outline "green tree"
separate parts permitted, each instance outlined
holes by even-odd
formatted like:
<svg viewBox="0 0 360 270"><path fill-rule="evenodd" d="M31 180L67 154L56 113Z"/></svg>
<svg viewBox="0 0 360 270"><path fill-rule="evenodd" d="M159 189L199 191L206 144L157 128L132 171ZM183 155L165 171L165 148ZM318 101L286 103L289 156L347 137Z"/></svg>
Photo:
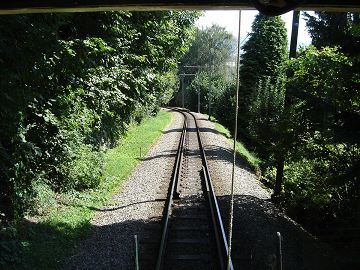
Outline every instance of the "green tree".
<svg viewBox="0 0 360 270"><path fill-rule="evenodd" d="M307 20L306 24L312 39L312 44L319 49L322 47L328 46L332 47L336 46L341 48L341 51L350 56L354 56L359 57L360 31L360 20L359 13L343 13L319 12L315 12L315 17L305 13Z"/></svg>
<svg viewBox="0 0 360 270"><path fill-rule="evenodd" d="M355 218L359 208L360 188L359 176L360 162L360 143L359 139L360 131L358 124L360 120L359 110L360 106L360 87L359 74L353 69L354 61L336 48L325 47L319 50L314 47L309 47L296 59L290 61L288 84L289 105L292 109L291 123L288 127L294 134L298 143L291 149L286 172L285 192L288 205L304 215L308 211L312 211L312 216L318 216L324 218L345 216Z"/></svg>
<svg viewBox="0 0 360 270"><path fill-rule="evenodd" d="M285 63L287 59L287 35L285 25L280 17L268 17L259 13L255 19L252 26L252 31L248 40L243 47L244 52L242 56L240 71L239 121L239 135L244 142L254 150L263 161L263 168L277 164L277 174L274 195L277 195L278 191L282 181L282 172L285 155L284 150L283 133L283 116L285 97Z"/></svg>
<svg viewBox="0 0 360 270"><path fill-rule="evenodd" d="M234 55L236 47L236 43L234 37L222 27L213 24L211 27L203 29L196 29L195 38L190 47L188 52L182 59L180 69L180 73L196 73L195 77L186 77L185 82L188 87L186 102L190 109L197 110L197 103L198 93L200 92L202 102L201 103L202 110L209 110L208 106L211 105L214 112L217 106L214 101L217 99L232 76L232 69L234 69L231 64L234 60ZM187 68L183 66L197 66L194 68Z"/></svg>
<svg viewBox="0 0 360 270"><path fill-rule="evenodd" d="M209 61L216 68L220 65L224 65L229 61L233 59L234 54L236 47L236 43L234 38L230 33L226 31L224 27L215 24L210 27L203 29L196 29L195 38L192 43L188 52L184 56L181 62L182 65L187 65L191 66L198 65L205 67L205 66L209 65Z"/></svg>
<svg viewBox="0 0 360 270"><path fill-rule="evenodd" d="M285 25L280 17L268 17L258 13L253 23L251 32L248 40L242 48L244 52L241 57L240 78L239 116L239 136L249 143L254 143L249 136L249 118L251 113L250 109L256 92L256 87L260 81L267 77L268 85L274 85L284 78L284 64L287 57L287 35Z"/></svg>
<svg viewBox="0 0 360 270"><path fill-rule="evenodd" d="M307 14L307 26L312 39L312 43L317 49L311 47L302 53L300 58L292 62L289 82L292 90L288 93L294 105L296 118L293 122L299 125L291 125L298 135L301 147L292 152L292 158L300 156L306 162L311 161L312 172L313 177L303 176L309 180L300 196L288 204L295 205L306 196L312 207L317 209L322 208L316 202L317 198L324 197L319 194L328 194L326 202L321 203L329 208L327 212L337 216L353 216L359 208L359 179L355 176L359 171L359 137L360 131L358 127L359 117L359 82L358 78L360 70L359 63L360 59L358 47L360 40L359 13L342 13L316 12L314 16ZM293 185L284 191L288 194L298 185L297 181L291 181L295 174L291 172L287 177ZM319 185L318 178L325 179ZM298 158L293 162L300 162Z"/></svg>
<svg viewBox="0 0 360 270"><path fill-rule="evenodd" d="M58 193L71 189L95 188L101 180L103 158L101 153L117 142L125 132L130 122L140 121L142 117L156 112L160 105L168 102L176 86L177 63L188 48L192 33L192 27L199 13L187 11L166 11L160 12L115 12L4 16L0 17L0 168L0 218L9 220L21 215L28 209L36 195L34 186L39 183L49 186Z"/></svg>
<svg viewBox="0 0 360 270"><path fill-rule="evenodd" d="M249 110L248 129L249 135L254 145L253 145L257 152L262 154L263 160L270 161L272 156L277 152L277 148L279 147L280 123L282 121L285 103L285 83L284 78L278 78L278 81L271 85L271 77L264 77L259 82L252 96Z"/></svg>

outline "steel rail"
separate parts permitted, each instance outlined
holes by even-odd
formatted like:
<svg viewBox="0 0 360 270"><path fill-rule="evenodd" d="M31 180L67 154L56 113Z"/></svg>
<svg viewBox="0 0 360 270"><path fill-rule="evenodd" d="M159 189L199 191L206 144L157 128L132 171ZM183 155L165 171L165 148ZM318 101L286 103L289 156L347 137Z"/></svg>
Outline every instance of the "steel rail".
<svg viewBox="0 0 360 270"><path fill-rule="evenodd" d="M218 257L221 270L225 270L225 264L223 256L222 247L219 233L218 224L217 219L216 221L216 216L213 203L212 204L211 186L210 188L208 177L207 177L205 172L206 170L204 166L202 166L202 170L205 182L206 188L206 193L207 193L210 210L213 226L215 239L216 241Z"/></svg>
<svg viewBox="0 0 360 270"><path fill-rule="evenodd" d="M191 112L187 111L187 113L193 117L195 123L197 135L202 161L203 174L209 207L214 233L216 244L217 253L221 270L225 269L225 263L228 256L228 247L226 235L214 189L208 167L208 164L203 146L202 140L196 117ZM166 208L164 212L164 216L163 227L159 250L155 270L162 270L164 265L164 257L166 248L166 244L169 230L169 220L174 196L178 195L177 191L178 187L179 173L181 168L183 156L185 139L187 126L186 121L187 116L183 110L172 109L180 113L184 116L184 123L177 152L177 155L169 190L169 195L166 204ZM234 270L232 262L229 269Z"/></svg>
<svg viewBox="0 0 360 270"><path fill-rule="evenodd" d="M175 165L171 181L169 195L168 199L166 203L166 209L164 215L163 227L161 240L156 265L156 270L161 270L163 267L163 259L165 252L169 228L169 220L171 213L171 209L174 195L177 188L178 178L179 178L179 174L181 167L184 146L186 131L187 127L185 114L184 117L184 122L178 148L177 153Z"/></svg>
<svg viewBox="0 0 360 270"><path fill-rule="evenodd" d="M204 165L203 164L204 175L207 187L209 191L208 193L209 199L210 209L213 221L215 221L213 225L214 225L214 232L216 238L220 237L221 239L220 241L222 245L221 246L217 239L217 242L218 247L221 251L221 255L219 259L221 265L221 269L225 269L224 259L226 260L228 256L228 243L224 227L222 220L221 215L216 196L212 182L211 176L208 168L208 164L205 152L202 141L201 136L196 117L193 113L189 112L189 113L194 119L196 127L199 144ZM230 258L230 270L234 270L233 264Z"/></svg>

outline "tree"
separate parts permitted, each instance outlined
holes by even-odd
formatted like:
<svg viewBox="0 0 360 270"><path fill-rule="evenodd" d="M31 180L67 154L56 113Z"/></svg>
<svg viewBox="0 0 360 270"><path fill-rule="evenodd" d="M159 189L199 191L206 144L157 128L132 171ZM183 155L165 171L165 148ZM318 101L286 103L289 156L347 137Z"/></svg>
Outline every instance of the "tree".
<svg viewBox="0 0 360 270"><path fill-rule="evenodd" d="M184 11L166 11L160 12L115 12L23 15L0 17L0 172L0 219L10 220L23 215L28 210L36 195L36 185L41 184L58 192L74 189L78 190L97 187L101 180L103 157L102 153L117 142L125 132L130 122L139 121L146 115L150 115L158 111L160 105L168 102L176 86L176 70L177 63L188 48L194 22L198 16L198 12Z"/></svg>
<svg viewBox="0 0 360 270"><path fill-rule="evenodd" d="M285 63L287 59L287 35L285 25L280 17L268 17L259 13L255 19L252 26L252 30L249 39L243 47L242 64L240 68L240 82L239 113L239 134L246 143L256 151L263 161L264 168L277 164L277 173L274 191L274 199L280 194L283 175L283 166L285 157L283 132L284 121L283 116L285 97Z"/></svg>
<svg viewBox="0 0 360 270"><path fill-rule="evenodd" d="M252 96L249 111L248 128L249 136L254 144L255 148L261 155L265 161L271 161L272 156L278 152L280 136L280 122L282 121L285 103L285 83L284 78L278 78L278 81L274 84L270 84L271 78L269 77L263 77L258 83Z"/></svg>
<svg viewBox="0 0 360 270"><path fill-rule="evenodd" d="M190 109L197 110L197 99L200 91L201 97L202 110L209 110L209 104L211 107L213 102L220 96L229 80L231 77L231 69L235 69L231 65L234 60L234 55L236 44L234 37L222 27L213 24L211 27L203 29L196 29L195 39L192 43L188 52L182 59L179 73L188 72L197 74L193 77L185 77L186 85L190 85L187 89L187 97L186 102ZM196 66L196 68L184 68L184 66ZM216 111L216 103L211 111Z"/></svg>
<svg viewBox="0 0 360 270"><path fill-rule="evenodd" d="M358 49L360 45L360 17L359 13L347 13L315 12L315 16L312 16L306 13L304 14L307 18L307 24L306 24L312 39L312 43L316 48L321 49L321 47L330 46L332 47L339 46L342 52L350 56L359 57L360 53Z"/></svg>
<svg viewBox="0 0 360 270"><path fill-rule="evenodd" d="M332 211L338 211L337 215L349 216L360 209L359 202L359 179L355 176L359 171L359 139L360 131L357 123L360 121L359 110L359 82L358 78L360 71L360 54L359 50L360 40L360 13L344 13L316 12L314 17L307 14L307 26L312 38L312 43L318 50L311 48L305 54L304 58L308 56L308 66L318 64L322 66L314 69L316 73L327 73L320 76L318 80L322 83L322 88L311 93L298 91L304 103L311 107L306 108L308 124L317 134L314 144L319 151L314 152L319 159L316 166L323 167L325 161L335 169L331 172L327 171L325 179L337 179L327 181L327 186L334 188L333 195L337 205ZM312 78L315 74L310 74L308 78ZM325 47L330 46L334 48Z"/></svg>
<svg viewBox="0 0 360 270"><path fill-rule="evenodd" d="M228 32L222 27L218 25L212 25L211 27L203 29L196 29L195 38L190 47L188 52L183 58L180 65L186 65L191 66L198 65L204 67L210 64L216 69L223 69L222 67L228 62L234 59L234 54L236 46L235 38Z"/></svg>
<svg viewBox="0 0 360 270"><path fill-rule="evenodd" d="M259 13L255 19L252 26L252 31L248 40L243 47L243 51L240 70L240 82L239 113L239 135L249 143L254 144L249 137L249 121L251 104L256 92L256 87L262 79L268 78L268 85L274 85L284 78L284 64L287 57L287 35L285 25L280 17L268 17Z"/></svg>
<svg viewBox="0 0 360 270"><path fill-rule="evenodd" d="M300 53L299 58L290 60L288 83L289 106L292 110L290 125L288 127L293 133L298 143L291 149L289 161L287 165L288 171L284 173L288 181L285 191L288 205L293 205L293 208L317 211L316 215L331 217L356 217L359 207L358 203L360 198L360 181L359 177L360 161L360 131L358 123L360 122L360 98L358 74L353 68L354 61L336 48L326 47L318 49L312 46Z"/></svg>

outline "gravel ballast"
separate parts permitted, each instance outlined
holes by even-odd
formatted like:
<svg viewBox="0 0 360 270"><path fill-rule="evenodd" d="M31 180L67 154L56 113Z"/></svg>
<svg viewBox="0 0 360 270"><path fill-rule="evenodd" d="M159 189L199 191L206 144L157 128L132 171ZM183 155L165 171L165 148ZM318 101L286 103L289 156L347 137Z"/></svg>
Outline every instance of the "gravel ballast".
<svg viewBox="0 0 360 270"><path fill-rule="evenodd" d="M118 194L114 195L108 206L100 210L92 221L92 232L89 238L82 241L75 250L72 256L67 260L65 269L134 269L134 235L151 238L152 234L146 231L153 225L158 226L163 209L166 190L170 180L181 130L183 117L180 113L173 112L173 121L136 169ZM255 174L245 167L239 158L236 169L234 220L233 257L235 269L275 269L276 239L276 232L281 232L283 239L283 269L338 269L331 249L321 244L298 224L289 218L270 202L270 194L257 179ZM201 114L195 114L202 133L202 138L208 160L211 175L226 227L229 214L230 185L232 166L232 151L227 139L215 129L214 124Z"/></svg>
<svg viewBox="0 0 360 270"><path fill-rule="evenodd" d="M235 269L276 269L276 233L280 231L283 241L283 269L290 269L294 270L301 269L340 269L335 260L334 252L327 246L321 243L276 207L270 200L270 192L264 188L253 172L245 166L240 157L236 160L234 195L233 249L232 253ZM225 226L228 227L231 187L232 159L233 161L232 147L227 138L217 131L214 124L203 115L196 114L199 126L201 128L203 141L215 190L220 206Z"/></svg>
<svg viewBox="0 0 360 270"><path fill-rule="evenodd" d="M145 227L161 216L164 203L161 188L169 183L170 179L183 121L180 113L172 112L173 118L172 122L163 132L163 134L159 140L151 149L126 182L119 193L115 194L107 206L100 210L91 222L92 228L91 236L80 243L71 257L67 259L65 269L134 269L134 235L143 235Z"/></svg>

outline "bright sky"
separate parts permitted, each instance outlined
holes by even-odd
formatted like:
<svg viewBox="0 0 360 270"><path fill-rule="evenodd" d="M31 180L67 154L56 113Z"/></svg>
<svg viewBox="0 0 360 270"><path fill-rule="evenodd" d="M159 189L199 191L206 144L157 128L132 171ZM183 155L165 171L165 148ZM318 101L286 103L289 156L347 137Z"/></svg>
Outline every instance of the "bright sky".
<svg viewBox="0 0 360 270"><path fill-rule="evenodd" d="M238 34L238 17L239 11L220 10L212 11L205 11L203 16L197 21L197 26L201 28L209 27L213 24L217 24L221 26L226 28L227 31L232 33L236 38ZM241 21L241 41L245 38L247 34L251 32L251 26L257 12L258 11L252 10L243 10L241 13L242 18ZM300 20L298 42L298 46L304 45L308 45L311 43L311 39L309 35L306 30L305 22L301 14ZM290 43L291 28L293 12L289 12L281 16L283 19L285 21L288 33L288 39Z"/></svg>

